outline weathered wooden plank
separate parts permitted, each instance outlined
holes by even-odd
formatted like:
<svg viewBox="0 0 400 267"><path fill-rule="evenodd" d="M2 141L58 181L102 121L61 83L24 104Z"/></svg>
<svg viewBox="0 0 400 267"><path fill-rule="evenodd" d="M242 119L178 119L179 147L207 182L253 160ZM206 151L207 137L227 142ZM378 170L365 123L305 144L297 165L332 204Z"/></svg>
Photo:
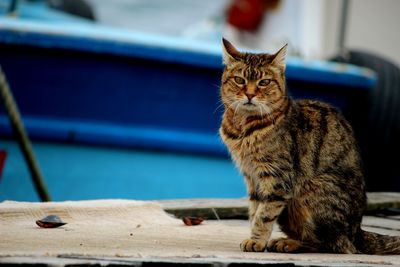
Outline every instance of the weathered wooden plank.
<svg viewBox="0 0 400 267"><path fill-rule="evenodd" d="M171 213L180 218L182 217L189 216L202 217L206 219L225 219L242 218L244 219L248 217L248 200L243 198L238 199L194 199L174 200L170 200L158 201L166 212Z"/></svg>
<svg viewBox="0 0 400 267"><path fill-rule="evenodd" d="M390 230L392 231L391 235L400 235L400 221L392 219L393 218L385 218L370 216L364 216L363 219L362 224L365 226L371 227L379 229ZM375 231L378 232L380 231Z"/></svg>
<svg viewBox="0 0 400 267"><path fill-rule="evenodd" d="M400 193L398 192L369 192L368 194L367 192L368 202L368 210L371 211L375 210L391 208L400 209Z"/></svg>
<svg viewBox="0 0 400 267"><path fill-rule="evenodd" d="M209 220L196 227L187 227L181 222L166 215L156 204L144 202L112 200L58 203L2 203L2 212L11 216L0 216L4 223L0 223L0 235L3 242L0 242L0 265L9 266L9 264L43 264L48 266L85 265L122 265L145 266L173 265L188 266L194 265L211 266L226 266L231 267L246 264L253 264L297 266L365 266L400 265L400 256L348 255L314 253L296 254L274 253L242 253L239 248L239 242L249 235L249 222L245 220ZM36 217L36 209L52 213L68 210L64 215L68 223L65 227L50 230L37 228L34 224ZM398 234L400 230L392 230L396 225L397 221L393 219L366 217L367 229L385 231L385 234ZM200 203L207 206L210 201L200 200L197 204L191 201L185 201L193 207ZM282 234L275 226L271 238L275 238ZM231 206L230 200L220 203L220 207ZM182 206L178 203L170 202L170 208ZM240 199L236 204L241 204Z"/></svg>
<svg viewBox="0 0 400 267"><path fill-rule="evenodd" d="M183 258L178 256L164 257L148 257L144 258L126 257L109 257L82 255L60 255L57 257L48 256L36 257L27 256L7 257L0 257L0 266L22 265L27 266L125 266L178 266L185 267L193 266L216 267L225 266L229 267L240 266L325 266L353 266L374 267L390 265L398 267L399 261L396 256L377 256L357 255L323 254L295 254L273 253L268 253L271 257L254 259L240 256L225 258L227 257L199 257Z"/></svg>
<svg viewBox="0 0 400 267"><path fill-rule="evenodd" d="M245 198L241 198L237 199L195 199L173 200L168 200L158 201L166 212L173 214L178 217L191 216L202 217L208 219L217 219L218 216L220 219L247 218L248 214L248 200ZM400 193L394 192L372 192L368 193L368 202L367 211L370 213L379 210L390 208L395 208L400 209Z"/></svg>

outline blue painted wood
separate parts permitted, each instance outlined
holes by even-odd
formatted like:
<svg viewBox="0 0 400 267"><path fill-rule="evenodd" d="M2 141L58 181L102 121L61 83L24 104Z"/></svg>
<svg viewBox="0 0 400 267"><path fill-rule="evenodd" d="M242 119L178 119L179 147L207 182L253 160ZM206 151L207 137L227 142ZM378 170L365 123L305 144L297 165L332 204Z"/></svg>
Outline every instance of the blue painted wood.
<svg viewBox="0 0 400 267"><path fill-rule="evenodd" d="M105 53L128 57L135 57L152 60L218 69L222 69L221 44L210 43L186 38L172 37L127 31L97 25L89 22L81 23L65 23L61 26L57 25L32 21L11 20L6 18L0 18L0 42L7 43L52 48L68 49L93 53ZM306 61L296 58L289 58L287 64L287 79L296 79L313 83L318 82L339 86L369 89L373 88L376 82L375 74L367 69L345 64L321 61Z"/></svg>
<svg viewBox="0 0 400 267"><path fill-rule="evenodd" d="M246 189L243 179L235 168L230 159L226 158L168 152L164 153L156 151L124 149L118 149L106 147L65 144L33 142L33 147L38 160L53 200L58 201L92 199L104 199L108 198L145 200L191 198L240 198L246 196ZM0 201L8 200L25 201L39 201L17 143L2 140L0 144L1 148L7 151L8 155L3 175L0 179Z"/></svg>
<svg viewBox="0 0 400 267"><path fill-rule="evenodd" d="M27 125L28 133L36 138L73 142L175 150L179 151L225 155L217 134L222 111L219 107L219 88L222 65L220 45L193 40L133 32L104 27L78 19L68 18L40 6L32 13L22 10L29 19L0 18L0 64L4 70ZM287 82L293 96L322 99L345 110L351 99L360 97L375 86L376 78L371 71L353 66L317 61L306 62L292 57L287 64ZM8 135L9 131L4 112L0 107L0 135ZM31 19L41 14L45 21Z"/></svg>

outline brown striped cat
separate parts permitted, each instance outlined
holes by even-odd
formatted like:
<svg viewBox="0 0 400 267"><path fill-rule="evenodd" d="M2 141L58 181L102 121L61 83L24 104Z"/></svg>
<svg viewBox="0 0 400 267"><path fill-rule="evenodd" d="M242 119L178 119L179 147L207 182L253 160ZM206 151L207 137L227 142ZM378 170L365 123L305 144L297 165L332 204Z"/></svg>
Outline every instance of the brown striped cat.
<svg viewBox="0 0 400 267"><path fill-rule="evenodd" d="M220 129L220 135L228 148L235 163L245 178L250 199L249 216L251 227L251 237L240 244L241 250L246 251L303 252L357 253L376 254L400 254L400 237L385 236L361 230L361 220L366 204L366 196L361 161L351 126L336 109L327 104L311 100L294 101L289 97L285 81L285 63L286 45L274 54L257 54L240 52L230 43L223 39L225 69L222 76L221 97L225 109ZM276 220L287 237L269 241L272 228Z"/></svg>

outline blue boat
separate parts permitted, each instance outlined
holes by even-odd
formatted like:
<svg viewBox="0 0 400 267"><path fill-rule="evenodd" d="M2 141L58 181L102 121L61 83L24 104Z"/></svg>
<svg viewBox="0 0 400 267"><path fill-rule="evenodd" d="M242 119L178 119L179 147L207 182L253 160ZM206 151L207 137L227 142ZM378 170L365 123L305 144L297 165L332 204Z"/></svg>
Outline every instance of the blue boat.
<svg viewBox="0 0 400 267"><path fill-rule="evenodd" d="M8 80L30 137L35 141L34 146L54 200L108 198L154 199L212 197L245 197L244 184L228 158L227 153L217 134L222 110L219 104L219 88L222 64L220 43L131 31L103 26L50 9L41 2L20 4L18 17L3 15L0 19L0 64ZM374 88L376 77L372 71L354 66L323 61L306 61L296 58L289 58L287 62L287 83L294 98L313 98L329 102L346 112L349 106ZM5 170L0 182L0 200L8 199L33 201L37 199L15 142L11 140L12 132L4 109L0 106L0 137L6 141L0 143L0 148L9 151Z"/></svg>

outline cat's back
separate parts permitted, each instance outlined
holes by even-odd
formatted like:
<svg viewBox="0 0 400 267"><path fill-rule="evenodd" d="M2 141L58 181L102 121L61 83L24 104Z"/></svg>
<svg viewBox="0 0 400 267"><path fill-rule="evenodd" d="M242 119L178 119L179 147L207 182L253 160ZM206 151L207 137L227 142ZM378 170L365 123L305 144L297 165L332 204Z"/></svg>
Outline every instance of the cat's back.
<svg viewBox="0 0 400 267"><path fill-rule="evenodd" d="M347 136L351 139L353 139L353 131L351 126L338 109L334 107L327 103L315 100L303 99L295 101L294 107L295 105L294 119L292 122L296 124L298 130L304 133L321 134L321 137L328 137L332 135L340 135Z"/></svg>
<svg viewBox="0 0 400 267"><path fill-rule="evenodd" d="M334 107L327 103L315 100L307 99L302 99L294 101L297 108L300 121L304 117L305 120L304 123L308 122L313 125L317 125L325 122L330 123L327 121L335 120L343 118L338 109ZM307 126L309 125L304 125Z"/></svg>
<svg viewBox="0 0 400 267"><path fill-rule="evenodd" d="M313 173L320 172L324 172L335 166L339 165L345 168L357 169L361 168L358 147L355 140L352 128L348 122L338 110L332 106L323 102L312 100L298 100L294 102L295 110L291 123L296 141L301 160L304 170L312 171Z"/></svg>

